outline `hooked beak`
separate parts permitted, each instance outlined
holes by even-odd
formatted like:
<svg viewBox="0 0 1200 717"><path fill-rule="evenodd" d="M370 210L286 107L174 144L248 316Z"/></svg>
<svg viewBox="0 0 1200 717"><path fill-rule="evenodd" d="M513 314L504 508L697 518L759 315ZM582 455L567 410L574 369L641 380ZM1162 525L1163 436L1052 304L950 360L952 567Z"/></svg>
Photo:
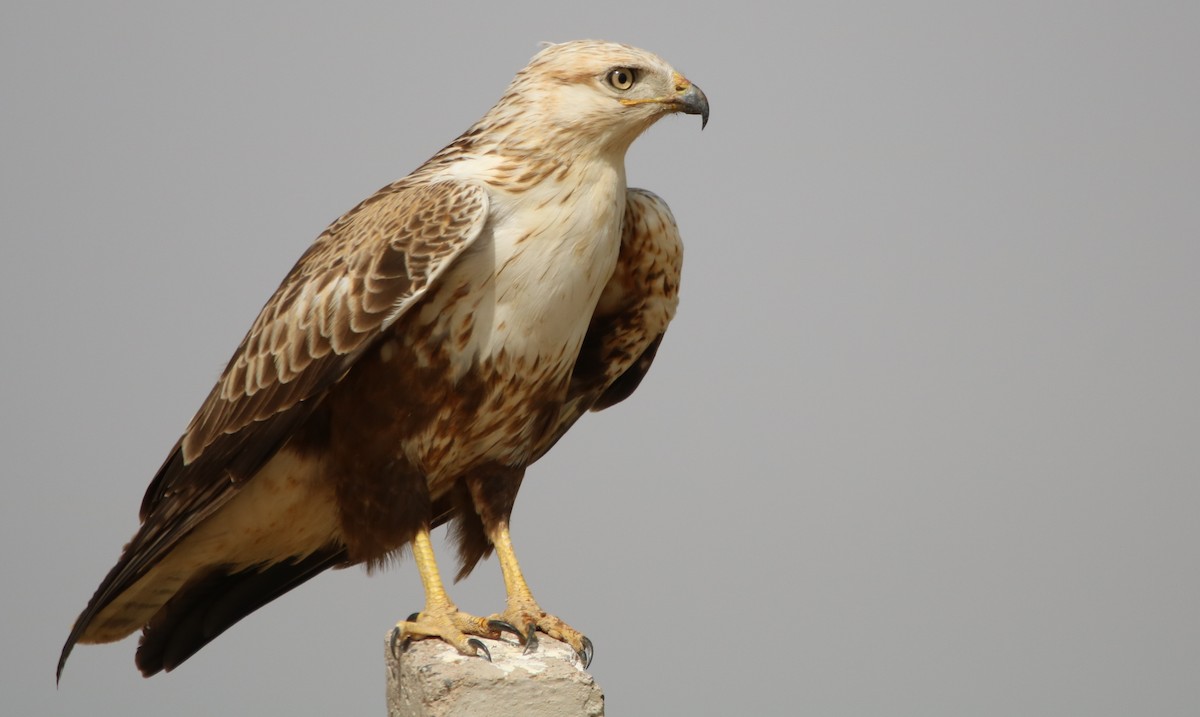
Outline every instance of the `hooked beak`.
<svg viewBox="0 0 1200 717"><path fill-rule="evenodd" d="M705 94L695 85L681 75L676 72L674 76L675 88L675 94L665 97L651 98L621 99L620 103L626 106L632 106L652 103L664 105L672 110L692 114L700 114L702 121L702 129L706 126L709 115L709 105Z"/></svg>
<svg viewBox="0 0 1200 717"><path fill-rule="evenodd" d="M688 114L700 114L702 122L702 129L706 126L709 115L709 105L706 97L699 87L680 77L676 84L678 93L671 102L678 110Z"/></svg>

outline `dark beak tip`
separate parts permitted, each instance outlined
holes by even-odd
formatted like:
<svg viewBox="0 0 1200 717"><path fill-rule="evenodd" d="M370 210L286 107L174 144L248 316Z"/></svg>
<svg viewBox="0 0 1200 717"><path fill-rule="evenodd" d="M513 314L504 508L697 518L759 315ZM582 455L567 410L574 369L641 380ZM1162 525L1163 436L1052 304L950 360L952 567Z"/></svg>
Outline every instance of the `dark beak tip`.
<svg viewBox="0 0 1200 717"><path fill-rule="evenodd" d="M702 123L702 131L706 126L709 119L709 104L705 93L697 86L692 84L685 96L686 100L687 112L700 115Z"/></svg>

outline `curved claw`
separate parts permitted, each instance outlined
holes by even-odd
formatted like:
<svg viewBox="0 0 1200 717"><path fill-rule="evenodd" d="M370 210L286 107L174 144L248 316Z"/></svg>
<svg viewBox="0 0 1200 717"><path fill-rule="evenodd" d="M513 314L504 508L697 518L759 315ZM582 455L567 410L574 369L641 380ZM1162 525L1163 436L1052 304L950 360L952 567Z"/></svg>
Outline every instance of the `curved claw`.
<svg viewBox="0 0 1200 717"><path fill-rule="evenodd" d="M398 659L399 655L396 649L398 641L401 631L398 624L393 630L390 636L389 643L389 648L394 659ZM412 641L412 636L405 636L404 640L400 643L400 652L405 652ZM414 622L419 618L420 612L414 612L407 617L405 622Z"/></svg>
<svg viewBox="0 0 1200 717"><path fill-rule="evenodd" d="M489 628L499 633L506 632L512 633L520 642L524 643L524 637L518 628L507 621L498 619L489 619L487 623Z"/></svg>
<svg viewBox="0 0 1200 717"><path fill-rule="evenodd" d="M476 638L472 638L467 641L467 644L476 648L477 652L482 652L485 659L490 663L492 659L489 651L482 641Z"/></svg>
<svg viewBox="0 0 1200 717"><path fill-rule="evenodd" d="M525 647L522 654L530 654L536 650L538 646L538 639L536 633L536 626L530 623L524 641Z"/></svg>
<svg viewBox="0 0 1200 717"><path fill-rule="evenodd" d="M397 644L401 631L399 626L395 626L390 634L389 643L389 649L394 660L395 659L399 659L399 655L396 650Z"/></svg>
<svg viewBox="0 0 1200 717"><path fill-rule="evenodd" d="M577 654L583 664L585 671L589 667L594 655L594 647L590 639L583 635L582 640L582 648Z"/></svg>

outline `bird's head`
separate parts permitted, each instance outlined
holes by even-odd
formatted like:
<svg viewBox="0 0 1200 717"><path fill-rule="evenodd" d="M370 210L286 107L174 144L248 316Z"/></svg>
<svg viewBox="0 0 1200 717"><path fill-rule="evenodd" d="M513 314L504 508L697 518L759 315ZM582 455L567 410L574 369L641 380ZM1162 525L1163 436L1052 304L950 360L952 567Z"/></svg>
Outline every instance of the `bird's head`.
<svg viewBox="0 0 1200 717"><path fill-rule="evenodd" d="M585 142L599 149L624 152L636 137L661 117L678 112L701 115L702 128L708 121L709 105L703 92L658 56L644 50L612 42L586 40L549 45L541 50L517 76L493 112L512 119L538 118L537 125L545 140L552 143L555 135Z"/></svg>

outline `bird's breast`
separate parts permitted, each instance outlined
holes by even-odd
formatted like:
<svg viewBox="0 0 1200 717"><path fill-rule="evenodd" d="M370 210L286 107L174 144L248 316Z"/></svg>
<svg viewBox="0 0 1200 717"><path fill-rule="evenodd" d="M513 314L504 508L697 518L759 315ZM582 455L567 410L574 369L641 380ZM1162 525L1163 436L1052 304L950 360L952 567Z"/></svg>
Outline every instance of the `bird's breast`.
<svg viewBox="0 0 1200 717"><path fill-rule="evenodd" d="M604 286L613 274L619 252L625 192L621 176L586 184L547 183L513 195L500 192L493 193L491 216L483 234L444 277L432 298L420 309L421 321L441 326L452 350L456 372L489 362L502 370L506 360L573 363Z"/></svg>
<svg viewBox="0 0 1200 717"><path fill-rule="evenodd" d="M539 440L565 396L568 380L600 296L614 270L620 247L624 199L624 185L606 191L601 184L581 199L568 190L529 192L518 198L500 196L493 200L494 211L483 234L440 280L400 340L425 344L411 346L413 356L447 381L446 400L436 421L408 440L408 451L419 464L436 473L458 471L481 459L520 464ZM448 455L444 436L455 436Z"/></svg>

